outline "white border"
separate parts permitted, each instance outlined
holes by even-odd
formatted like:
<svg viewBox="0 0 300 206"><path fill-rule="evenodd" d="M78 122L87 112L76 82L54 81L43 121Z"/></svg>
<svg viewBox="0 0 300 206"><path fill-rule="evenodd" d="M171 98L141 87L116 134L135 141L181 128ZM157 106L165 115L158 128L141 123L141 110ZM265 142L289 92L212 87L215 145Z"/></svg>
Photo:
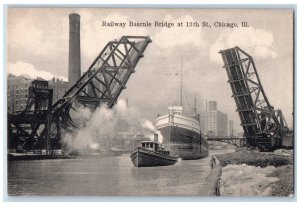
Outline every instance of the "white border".
<svg viewBox="0 0 300 206"><path fill-rule="evenodd" d="M268 4L277 5L279 8L283 4L294 4L298 7L298 0L279 0L265 1L259 0L243 1L243 3L237 0L207 0L203 1L197 0L182 0L178 1L166 0L143 0L144 7L153 7L149 4L161 5L163 7L192 7L192 4L197 4L197 6L212 7L223 7L227 8L232 7L249 7L253 8L257 7L260 8ZM96 0L82 0L78 1L72 0L49 0L45 1L35 0L27 0L21 2L17 0L3 0L1 10L1 45L4 45L4 19L3 6L6 4L14 4L27 7L34 7L34 4L43 5L48 7L55 6L70 6L69 4L75 7L79 7L86 6L91 7L91 4L101 4L105 7L111 5L119 4L123 7L126 2L126 7L137 6L138 0L128 0L125 2L121 0L106 0L100 2ZM265 202L260 198L253 198L262 202L254 202L248 199L249 202L242 202L243 205L251 205L255 204L274 205L283 204L287 205L296 204L296 202L288 202L283 203L280 199L276 199L272 202ZM216 198L205 200L210 202L201 203L202 204L207 204L238 205L242 204L239 202L230 202L230 199L224 198L220 199ZM0 122L2 122L1 131L7 130L3 123L6 116L3 111L7 104L3 101L0 101L0 107L1 109ZM5 52L2 48L1 62L3 66L0 74L5 75L5 71L4 58ZM5 99L6 90L4 90L6 83L2 82L0 89L0 96ZM125 203L132 205L142 204L145 205L162 204L151 202L150 203L145 202L141 203ZM297 99L298 93L297 82L295 82L295 98L295 102L298 103ZM296 17L296 34L298 34L299 22L299 14ZM121 201L116 198L112 197L106 199L101 201ZM75 198L71 197L65 201L80 201L80 197ZM298 45L298 41L296 41L295 49L296 53L296 59L300 59L297 51ZM3 198L3 191L1 186L3 185L3 178L0 178L0 190ZM40 203L34 203L26 202L21 205L40 205ZM51 198L41 199L43 201L55 201L55 199ZM4 205L14 205L19 203L5 202ZM298 114L297 109L298 104L296 104L295 115L296 121ZM82 205L81 201L76 203L67 203L67 204L78 205ZM0 160L3 164L4 155L0 155ZM147 198L137 198L141 201L150 200ZM187 204L198 205L200 204L196 202L190 202ZM294 74L297 81L298 79L298 71ZM0 147L3 147L4 140L0 141ZM296 185L299 186L299 178L296 178ZM96 201L88 204L95 205L99 205ZM2 166L0 170L3 177L4 171ZM58 204L56 203L48 202L47 205ZM295 129L298 128L298 120L295 125ZM172 201L172 198L167 198L166 201ZM297 69L297 61L295 64L295 72ZM183 202L179 203L171 203L176 205L184 203ZM196 199L193 201L203 201L200 199ZM30 197L22 199L27 199L31 202ZM136 201L136 200L133 196L131 200ZM297 141L297 149L299 145L299 141ZM115 203L105 203L107 204L111 204L115 205ZM175 197L173 200L178 201ZM298 175L298 167L296 173ZM6 138L1 135L3 139ZM62 202L59 204L66 204Z"/></svg>

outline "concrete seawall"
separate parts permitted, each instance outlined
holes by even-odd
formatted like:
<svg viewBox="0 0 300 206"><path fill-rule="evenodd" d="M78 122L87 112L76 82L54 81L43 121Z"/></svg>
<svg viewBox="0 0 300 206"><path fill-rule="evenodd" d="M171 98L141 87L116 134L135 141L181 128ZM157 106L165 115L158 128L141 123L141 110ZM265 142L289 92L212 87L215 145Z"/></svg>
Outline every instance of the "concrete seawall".
<svg viewBox="0 0 300 206"><path fill-rule="evenodd" d="M220 194L220 181L222 170L222 166L220 165L220 161L213 155L211 158L210 164L212 169L211 172L210 176L207 179L208 196L219 196Z"/></svg>

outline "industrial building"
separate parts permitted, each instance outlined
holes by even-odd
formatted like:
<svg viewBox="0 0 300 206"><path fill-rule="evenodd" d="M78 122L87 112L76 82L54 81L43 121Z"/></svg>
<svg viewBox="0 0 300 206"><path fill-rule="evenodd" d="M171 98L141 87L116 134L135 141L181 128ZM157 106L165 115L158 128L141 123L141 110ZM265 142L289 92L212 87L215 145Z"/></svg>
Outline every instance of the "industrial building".
<svg viewBox="0 0 300 206"><path fill-rule="evenodd" d="M7 107L8 113L13 113L16 111L22 111L26 106L28 98L28 89L31 83L32 79L25 77L21 76L17 76L10 74L7 77Z"/></svg>
<svg viewBox="0 0 300 206"><path fill-rule="evenodd" d="M55 102L59 99L65 94L68 89L69 85L69 83L57 78L54 78L48 82L49 84L49 88L52 89L53 89L53 102Z"/></svg>
<svg viewBox="0 0 300 206"><path fill-rule="evenodd" d="M10 73L7 77L7 105L8 113L12 114L15 112L19 111L23 111L26 107L28 100L28 90L34 80L28 77L20 76L16 76ZM68 88L68 82L66 82L60 79L53 78L52 80L48 81L49 89L53 89L53 98L52 102L55 102L64 95ZM36 79L40 79L42 78L38 78Z"/></svg>
<svg viewBox="0 0 300 206"><path fill-rule="evenodd" d="M218 110L217 109L217 102L215 101L209 101L208 104L208 109L205 111L199 112L200 123L202 132L203 132L208 135L213 136L228 136L228 121L227 114L224 113Z"/></svg>

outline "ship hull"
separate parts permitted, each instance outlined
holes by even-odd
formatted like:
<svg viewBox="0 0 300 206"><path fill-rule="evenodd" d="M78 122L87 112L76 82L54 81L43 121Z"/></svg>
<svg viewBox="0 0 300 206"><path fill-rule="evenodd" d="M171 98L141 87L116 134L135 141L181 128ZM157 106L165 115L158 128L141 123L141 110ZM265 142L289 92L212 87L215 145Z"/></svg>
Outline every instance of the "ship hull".
<svg viewBox="0 0 300 206"><path fill-rule="evenodd" d="M177 157L173 157L169 155L162 154L158 152L146 149L139 147L137 147L131 154L130 158L135 167L148 167L161 166L165 166L172 165L176 163L178 158Z"/></svg>
<svg viewBox="0 0 300 206"><path fill-rule="evenodd" d="M173 126L172 125L168 126L162 127L158 129L162 134L164 138L163 140L163 144L165 149L170 151L170 155L174 156L178 156L184 160L188 160L199 159L207 156L208 154L208 145L206 141L204 139L201 134L196 131L191 130L177 126Z"/></svg>

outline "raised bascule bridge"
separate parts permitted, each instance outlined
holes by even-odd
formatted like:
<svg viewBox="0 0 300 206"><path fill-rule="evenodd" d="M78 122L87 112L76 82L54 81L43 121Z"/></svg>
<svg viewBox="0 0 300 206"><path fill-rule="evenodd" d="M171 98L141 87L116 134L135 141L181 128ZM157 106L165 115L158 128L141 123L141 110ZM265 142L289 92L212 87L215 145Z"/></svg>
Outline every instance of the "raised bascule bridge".
<svg viewBox="0 0 300 206"><path fill-rule="evenodd" d="M233 97L237 107L237 111L239 115L246 139L247 145L251 147L255 147L262 151L270 151L278 148L287 147L293 147L293 131L290 130L287 125L284 117L280 109L275 110L273 106L271 105L263 88L253 59L250 55L238 47L232 48L220 51L228 77L228 83L229 83L233 94L232 97Z"/></svg>
<svg viewBox="0 0 300 206"><path fill-rule="evenodd" d="M79 108L88 108L93 111L105 103L108 108L112 108L120 95L130 77L135 71L136 66L141 58L144 56L144 52L151 40L148 36L123 36L119 39L108 42L89 68L67 92L56 102L52 106L52 89L38 85L32 85L29 95L28 105L24 111L8 116L8 139L18 146L26 150L31 150L45 148L49 152L54 149L59 149L63 146L61 144L62 134L75 132L80 125L80 121L76 121L76 114Z"/></svg>

